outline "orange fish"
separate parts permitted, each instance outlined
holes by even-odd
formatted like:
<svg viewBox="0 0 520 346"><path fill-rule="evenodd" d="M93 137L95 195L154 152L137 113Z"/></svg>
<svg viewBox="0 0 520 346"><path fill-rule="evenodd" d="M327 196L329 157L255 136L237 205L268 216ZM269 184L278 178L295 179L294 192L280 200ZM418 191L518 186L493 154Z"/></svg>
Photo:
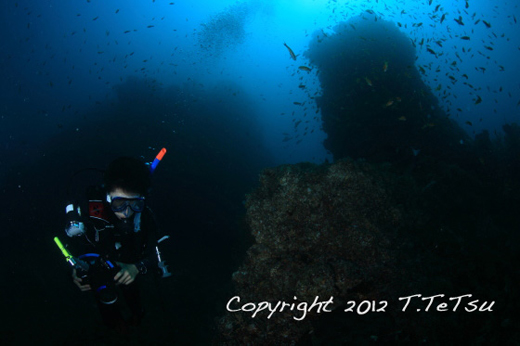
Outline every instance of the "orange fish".
<svg viewBox="0 0 520 346"><path fill-rule="evenodd" d="M288 50L290 54L290 56L292 59L296 61L296 56L290 47L284 42L284 45Z"/></svg>
<svg viewBox="0 0 520 346"><path fill-rule="evenodd" d="M388 68L388 63L389 62L385 61L383 67L383 72L387 72Z"/></svg>
<svg viewBox="0 0 520 346"><path fill-rule="evenodd" d="M394 99L393 101L392 99L388 101L383 107L388 107L394 104Z"/></svg>
<svg viewBox="0 0 520 346"><path fill-rule="evenodd" d="M364 77L365 80L368 85L372 87L373 85L371 81L371 80L366 77Z"/></svg>

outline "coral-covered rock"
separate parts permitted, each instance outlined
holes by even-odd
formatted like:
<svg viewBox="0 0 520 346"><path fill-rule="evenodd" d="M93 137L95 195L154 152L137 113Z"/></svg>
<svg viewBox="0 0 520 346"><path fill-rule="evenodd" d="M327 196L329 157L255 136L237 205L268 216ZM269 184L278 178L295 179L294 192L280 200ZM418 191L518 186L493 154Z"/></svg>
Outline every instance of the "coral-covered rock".
<svg viewBox="0 0 520 346"><path fill-rule="evenodd" d="M390 162L394 164L406 165L423 156L431 156L447 162L462 161L468 156L467 148L459 142L471 143L471 139L456 122L451 120L449 111L444 111L430 88L424 83L421 75L427 73L422 66L415 68L416 52L413 43L392 21L364 14L332 27L333 34L325 35L319 31L312 35L308 50L304 54L318 70L322 94L315 99L320 110L324 131L328 136L323 145L334 155L335 160L347 157L365 159L371 162Z"/></svg>
<svg viewBox="0 0 520 346"><path fill-rule="evenodd" d="M288 165L265 170L260 178L261 186L246 199L247 219L256 242L248 251L246 262L232 275L241 304L248 303L270 302L274 305L280 301L292 303L323 301L333 297L333 303L327 308L336 309L350 299L377 299L381 289L394 275L395 246L393 236L401 221L401 213L391 195L384 188L387 179L377 167L366 163L347 160L330 165L319 166L308 164ZM239 343L271 344L296 342L305 334L312 331L312 321L323 315L323 311L312 310L302 318L302 311L292 310L288 307L285 311L271 313L266 309L252 318L252 312L238 311L229 313L219 321L221 341Z"/></svg>

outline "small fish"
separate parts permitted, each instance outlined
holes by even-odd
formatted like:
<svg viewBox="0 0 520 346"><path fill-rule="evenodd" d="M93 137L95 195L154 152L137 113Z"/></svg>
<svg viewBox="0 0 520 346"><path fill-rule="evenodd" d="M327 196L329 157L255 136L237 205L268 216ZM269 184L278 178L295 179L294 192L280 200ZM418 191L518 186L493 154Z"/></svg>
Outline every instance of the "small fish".
<svg viewBox="0 0 520 346"><path fill-rule="evenodd" d="M488 22L484 20L481 21L485 24L485 25L487 28L491 28L491 24Z"/></svg>
<svg viewBox="0 0 520 346"><path fill-rule="evenodd" d="M306 66L299 66L299 68L298 66L299 70L304 70L302 71L310 72L312 69Z"/></svg>
<svg viewBox="0 0 520 346"><path fill-rule="evenodd" d="M389 62L385 61L383 67L383 72L387 72L388 68L388 63Z"/></svg>
<svg viewBox="0 0 520 346"><path fill-rule="evenodd" d="M446 18L446 14L443 14L440 20L441 25L442 23L445 19Z"/></svg>
<svg viewBox="0 0 520 346"><path fill-rule="evenodd" d="M400 121L406 121L406 117L404 116L402 116L397 119Z"/></svg>
<svg viewBox="0 0 520 346"><path fill-rule="evenodd" d="M477 95L477 99L475 100L475 104L480 104L482 101L481 97Z"/></svg>
<svg viewBox="0 0 520 346"><path fill-rule="evenodd" d="M461 39L466 40L470 40L470 37L468 36L462 36Z"/></svg>
<svg viewBox="0 0 520 346"><path fill-rule="evenodd" d="M366 77L364 77L365 80L367 84L368 85L372 87L373 85L371 81L371 80Z"/></svg>
<svg viewBox="0 0 520 346"><path fill-rule="evenodd" d="M467 121L464 123L470 126L472 126L472 122L468 121Z"/></svg>
<svg viewBox="0 0 520 346"><path fill-rule="evenodd" d="M388 101L387 102L385 105L382 106L385 108L390 106L394 104L394 100L392 99Z"/></svg>
<svg viewBox="0 0 520 346"><path fill-rule="evenodd" d="M454 19L454 21L456 21L459 25L464 26L464 24L462 20L462 18L460 15L458 19Z"/></svg>
<svg viewBox="0 0 520 346"><path fill-rule="evenodd" d="M295 60L296 62L296 56L291 48L284 42L284 45L288 50L290 54L291 59Z"/></svg>

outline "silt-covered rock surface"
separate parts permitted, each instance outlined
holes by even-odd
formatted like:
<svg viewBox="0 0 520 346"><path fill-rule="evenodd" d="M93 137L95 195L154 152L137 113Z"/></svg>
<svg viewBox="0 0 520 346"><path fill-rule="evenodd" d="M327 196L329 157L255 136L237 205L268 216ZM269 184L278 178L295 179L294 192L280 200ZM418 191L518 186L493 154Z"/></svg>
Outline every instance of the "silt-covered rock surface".
<svg viewBox="0 0 520 346"><path fill-rule="evenodd" d="M233 301L233 310L247 303L280 302L294 303L333 300L331 312L312 310L303 319L301 311L288 309L271 313L267 309L252 317L253 311L226 312L219 318L217 343L228 345L331 344L365 344L371 342L400 342L446 344L520 344L518 312L520 276L519 236L520 182L518 178L520 133L518 124L504 125L504 137L492 139L487 131L470 138L440 105L414 65L415 50L411 42L393 24L372 16L361 16L335 26L335 34L314 33L306 55L319 71L322 94L314 98L321 111L324 131L329 135L324 145L333 155L336 163L319 165L301 164L265 169L260 178L260 187L246 198L247 224L253 239L244 262L232 276L235 287L229 297L240 297L240 303ZM345 312L351 301L358 306L363 302L387 303L383 312ZM413 299L404 313L404 298L416 294L422 297ZM471 300L482 311L467 312ZM428 301L420 298L436 296L426 312Z"/></svg>
<svg viewBox="0 0 520 346"><path fill-rule="evenodd" d="M233 275L237 295L242 302L281 301L290 302L312 302L318 297L321 302L333 297L332 310L344 310L348 300L376 300L391 295L396 278L403 274L396 265L398 261L397 252L403 244L396 236L406 222L402 218L402 207L397 200L401 197L384 187L400 185L413 189L409 181L403 181L383 167L350 160L343 160L331 165L302 164L282 166L265 170L260 178L261 186L246 198L247 220L256 243L248 250L246 261ZM274 312L268 320L269 311L260 312L253 320L251 315L243 312L226 314L219 322L222 341L240 344L263 344L292 343L313 333L313 322L324 315L313 309L303 320L301 311Z"/></svg>

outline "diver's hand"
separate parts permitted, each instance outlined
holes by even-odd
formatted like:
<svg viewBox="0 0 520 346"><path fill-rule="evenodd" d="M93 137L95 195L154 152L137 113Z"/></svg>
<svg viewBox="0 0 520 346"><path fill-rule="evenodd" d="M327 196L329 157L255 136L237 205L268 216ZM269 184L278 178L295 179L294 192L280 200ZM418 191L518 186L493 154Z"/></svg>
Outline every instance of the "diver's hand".
<svg viewBox="0 0 520 346"><path fill-rule="evenodd" d="M87 291L91 290L91 286L89 284L83 285L82 283L82 279L76 276L76 270L74 267L72 274L73 281L76 286L82 291Z"/></svg>
<svg viewBox="0 0 520 346"><path fill-rule="evenodd" d="M117 263L117 265L122 269L115 275L114 280L118 285L121 284L128 285L134 281L139 272L137 268L134 264L127 264L119 262L115 262Z"/></svg>

